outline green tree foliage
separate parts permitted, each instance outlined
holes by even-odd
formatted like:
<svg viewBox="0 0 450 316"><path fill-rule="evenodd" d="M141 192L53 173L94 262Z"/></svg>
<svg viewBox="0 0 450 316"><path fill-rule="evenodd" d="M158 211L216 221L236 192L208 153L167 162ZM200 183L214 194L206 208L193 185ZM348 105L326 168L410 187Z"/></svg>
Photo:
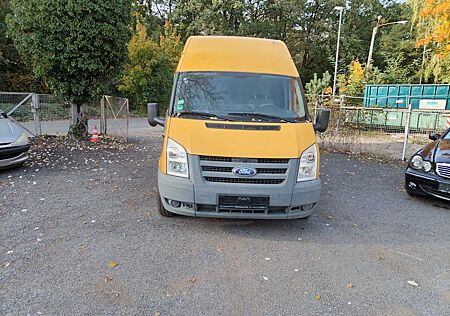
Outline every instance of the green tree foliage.
<svg viewBox="0 0 450 316"><path fill-rule="evenodd" d="M157 102L161 104L163 108L167 108L169 102L174 72L182 50L182 44L176 30L169 21L164 24L163 31L158 42L150 38L144 24L138 19L136 25L135 31L128 45L128 61L125 65L119 90L125 93L132 100L133 109L141 113L145 111L145 106L147 102Z"/></svg>
<svg viewBox="0 0 450 316"><path fill-rule="evenodd" d="M329 88L330 83L331 79L331 76L327 70L326 72L322 74L322 78L318 78L317 73L314 73L313 77L314 78L309 81L311 82L306 83L305 88L308 94L315 95L320 95L320 94L329 92L327 88Z"/></svg>
<svg viewBox="0 0 450 316"><path fill-rule="evenodd" d="M62 97L69 102L76 105L76 130L82 134L86 134L86 119L82 112L82 105L97 98L110 89L110 85L114 82L126 55L126 46L129 36L128 26L130 21L131 4L129 0L80 0L76 1L58 0L12 0L12 13L9 17L8 28L14 40L15 45L23 58L31 65L36 76L43 79L53 93Z"/></svg>
<svg viewBox="0 0 450 316"><path fill-rule="evenodd" d="M25 91L46 92L48 91L44 83L36 79L32 71L21 59L10 38L7 37L6 15L10 13L10 5L9 0L0 0L0 91L13 91L20 92Z"/></svg>

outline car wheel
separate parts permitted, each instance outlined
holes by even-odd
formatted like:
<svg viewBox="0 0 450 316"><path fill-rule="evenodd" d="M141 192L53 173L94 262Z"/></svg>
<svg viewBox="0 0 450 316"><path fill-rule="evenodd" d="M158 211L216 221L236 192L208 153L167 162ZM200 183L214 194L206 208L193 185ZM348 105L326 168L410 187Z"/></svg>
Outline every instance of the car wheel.
<svg viewBox="0 0 450 316"><path fill-rule="evenodd" d="M406 193L411 197L417 197L418 195L418 194L413 192L409 190L406 190Z"/></svg>
<svg viewBox="0 0 450 316"><path fill-rule="evenodd" d="M161 199L161 197L158 193L157 200L158 206L158 210L161 215L165 217L173 217L174 215L174 214L165 209Z"/></svg>

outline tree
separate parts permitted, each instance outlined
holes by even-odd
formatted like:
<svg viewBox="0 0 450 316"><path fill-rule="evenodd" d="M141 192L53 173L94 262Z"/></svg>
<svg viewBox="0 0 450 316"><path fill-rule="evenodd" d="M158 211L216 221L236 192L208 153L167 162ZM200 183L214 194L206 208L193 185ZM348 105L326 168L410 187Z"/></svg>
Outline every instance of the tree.
<svg viewBox="0 0 450 316"><path fill-rule="evenodd" d="M348 77L343 74L338 76L338 85L340 94L345 94L351 96L361 96L363 93L365 80L364 69L358 59L356 59L350 63L348 67Z"/></svg>
<svg viewBox="0 0 450 316"><path fill-rule="evenodd" d="M424 52L428 51L430 55L425 64L425 70L424 74L426 79L430 80L432 78L434 82L450 83L450 2L447 0L428 0L424 1L414 0L410 0L409 3L413 12L413 26L417 34L416 47L424 47Z"/></svg>
<svg viewBox="0 0 450 316"><path fill-rule="evenodd" d="M83 111L87 102L97 99L102 94L107 92L119 72L126 55L126 44L129 38L128 25L130 21L131 4L130 0L80 0L76 1L58 0L11 0L12 12L8 20L8 29L21 56L31 65L36 76L43 79L53 93L60 96L73 105L72 117L73 121L69 134L79 137L87 135L87 118Z"/></svg>
<svg viewBox="0 0 450 316"><path fill-rule="evenodd" d="M168 106L175 69L182 51L182 46L180 38L172 24L169 22L164 23L164 28L159 40L159 43L149 37L145 26L140 20L138 14L135 31L128 45L128 61L124 68L120 85L119 90L125 92L134 102L134 109L140 112L145 111L145 104L150 101L159 102L165 109Z"/></svg>
<svg viewBox="0 0 450 316"><path fill-rule="evenodd" d="M308 94L313 95L318 95L326 92L326 91L329 86L331 80L331 76L327 70L326 72L322 74L322 78L318 78L317 73L314 73L313 79L310 82L306 83L305 88Z"/></svg>
<svg viewBox="0 0 450 316"><path fill-rule="evenodd" d="M42 81L36 79L32 71L31 67L27 66L21 59L10 38L7 37L6 15L10 13L10 5L9 0L0 0L0 91L4 91L27 92L31 91L45 93L49 91Z"/></svg>
<svg viewBox="0 0 450 316"><path fill-rule="evenodd" d="M395 58L389 58L387 61L387 65L384 70L382 74L381 73L383 83L390 84L396 84L411 83L411 78L410 74L411 72L410 68L414 68L407 66L402 66L404 59L402 55L400 55Z"/></svg>

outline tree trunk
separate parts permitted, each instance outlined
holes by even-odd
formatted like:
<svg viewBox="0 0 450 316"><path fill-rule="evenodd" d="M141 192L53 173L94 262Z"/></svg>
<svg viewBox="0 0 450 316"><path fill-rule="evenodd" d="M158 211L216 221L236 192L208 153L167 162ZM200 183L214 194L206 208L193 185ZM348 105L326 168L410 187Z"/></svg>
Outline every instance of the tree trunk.
<svg viewBox="0 0 450 316"><path fill-rule="evenodd" d="M86 113L86 109L87 105L86 103L82 104L71 104L71 116L70 114L71 121L71 125L69 129L69 137L75 139L80 139L88 137L88 121Z"/></svg>

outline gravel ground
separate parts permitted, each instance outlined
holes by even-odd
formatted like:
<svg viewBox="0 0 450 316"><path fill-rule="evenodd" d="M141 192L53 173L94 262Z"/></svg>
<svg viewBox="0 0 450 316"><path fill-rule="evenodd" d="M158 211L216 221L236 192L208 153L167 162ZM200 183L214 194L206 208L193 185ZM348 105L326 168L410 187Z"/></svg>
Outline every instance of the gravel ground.
<svg viewBox="0 0 450 316"><path fill-rule="evenodd" d="M0 173L0 315L240 315L450 315L450 211L447 205L436 200L411 198L403 191L403 166L358 159L339 154L323 153L323 195L316 214L308 219L283 221L200 219L182 217L164 218L157 214L155 197L156 179L156 163L161 144L161 134L156 132L144 137L134 137L129 145L109 141L102 145L65 143L57 139L42 140L35 145L32 159L24 167Z"/></svg>

